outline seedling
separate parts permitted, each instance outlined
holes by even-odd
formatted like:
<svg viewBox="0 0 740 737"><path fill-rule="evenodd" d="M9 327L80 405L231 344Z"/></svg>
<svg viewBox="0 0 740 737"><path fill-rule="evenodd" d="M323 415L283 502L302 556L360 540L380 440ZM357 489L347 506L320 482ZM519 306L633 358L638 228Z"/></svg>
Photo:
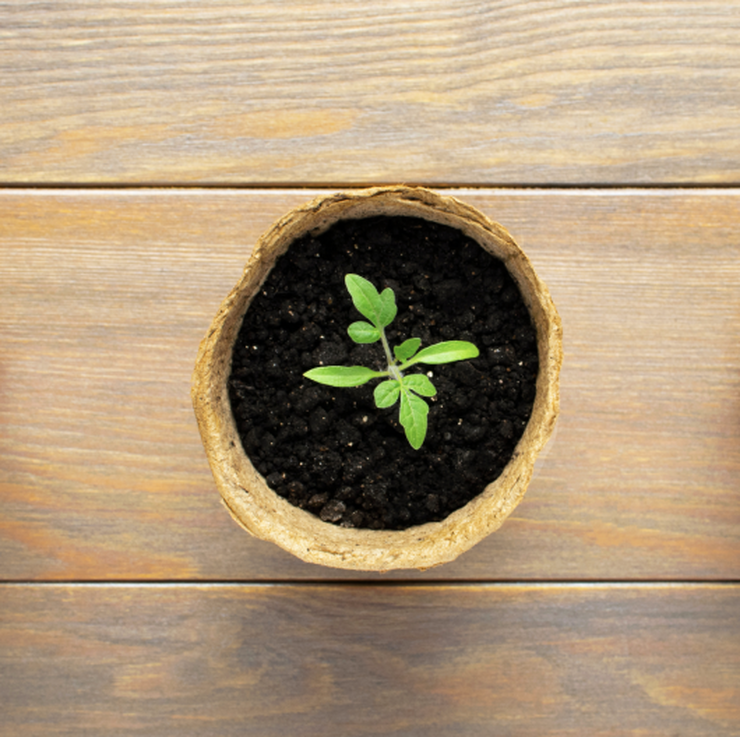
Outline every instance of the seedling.
<svg viewBox="0 0 740 737"><path fill-rule="evenodd" d="M405 371L416 364L438 365L477 357L479 352L476 346L466 341L445 341L420 350L421 342L420 338L409 338L391 350L384 329L396 318L397 308L394 291L388 287L380 293L368 280L355 274L346 274L345 283L355 307L368 321L353 322L348 329L349 337L358 344L369 344L381 341L387 361L387 370L377 371L361 366L323 366L306 371L304 376L318 383L336 387L358 387L374 379L386 378L374 388L374 400L378 408L392 407L400 398L400 422L413 449L420 449L427 434L429 406L423 398L436 396L436 389L426 374L417 373L406 375Z"/></svg>

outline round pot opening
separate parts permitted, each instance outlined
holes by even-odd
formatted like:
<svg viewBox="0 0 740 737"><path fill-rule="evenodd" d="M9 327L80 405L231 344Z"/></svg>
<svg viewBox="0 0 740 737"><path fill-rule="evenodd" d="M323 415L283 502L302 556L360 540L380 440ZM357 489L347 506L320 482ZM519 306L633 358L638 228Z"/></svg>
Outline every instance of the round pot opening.
<svg viewBox="0 0 740 737"><path fill-rule="evenodd" d="M220 492L229 511L244 528L310 562L351 569L425 568L452 560L501 525L525 493L536 457L553 430L558 408L558 373L562 358L560 321L548 293L525 256L505 230L465 204L422 188L388 187L339 194L317 200L288 214L260 239L239 283L226 299L201 346L193 381L193 400L204 445ZM371 405L372 387L334 389L313 384L301 375L313 362L350 364L375 360L372 348L355 346L344 336L349 323L359 318L341 281L347 270L395 290L399 309L388 339L420 337L425 345L451 339L472 339L482 352L479 360L420 369L433 375L439 393L432 403L427 440L418 452L409 447L397 422L397 410L377 410ZM281 411L267 412L260 402L267 395ZM278 461L276 446L286 456Z"/></svg>

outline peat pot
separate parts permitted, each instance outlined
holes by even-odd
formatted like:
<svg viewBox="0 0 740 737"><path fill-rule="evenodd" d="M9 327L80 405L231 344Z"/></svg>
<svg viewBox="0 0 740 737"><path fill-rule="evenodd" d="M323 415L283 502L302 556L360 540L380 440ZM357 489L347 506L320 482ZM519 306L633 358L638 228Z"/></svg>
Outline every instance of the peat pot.
<svg viewBox="0 0 740 737"><path fill-rule="evenodd" d="M562 326L550 296L530 262L506 230L466 203L423 188L392 186L345 192L318 198L287 213L260 238L237 285L225 299L200 346L193 378L192 400L206 453L222 499L234 519L252 535L275 544L305 561L337 568L361 570L424 569L451 561L501 526L522 498L531 478L535 460L554 430L559 404L558 376L562 359ZM390 454L376 447L368 458L373 480L358 498L356 473L341 466L335 440L332 451L319 446L315 453L292 456L289 463L305 481L307 469L341 479L342 493L355 497L355 511L349 516L350 503L336 501L327 506L320 488L301 509L289 495L303 486L295 480L276 494L286 474L268 464L262 474L250 448L269 446L293 421L288 419L266 433L245 425L239 410L233 409L232 365L238 350L258 349L238 334L257 308L280 269L307 241L312 243L348 227L353 234L366 223L391 222L429 227L443 231L442 247L460 237L475 258L495 262L510 292L516 293L520 312L527 318L532 361L530 390L513 388L515 402L529 401L528 415L521 419L509 456L495 466L493 448L512 433L513 423L499 419L487 438L476 428L466 430L483 451L457 450L449 486L462 489L469 485L469 475L458 467L462 459L473 457L494 469L467 501L441 519L382 529L355 524L371 514L374 502L387 496L382 474ZM495 340L480 333L482 324L495 324L498 319L463 301L475 292L475 269L463 290L448 296L455 309L461 309L455 329L482 341L481 360L469 361L468 374L484 366L483 353L494 361L498 349ZM399 289L398 334L419 303L414 303L428 276L415 273L384 274L361 274L381 289L385 278ZM475 403L496 408L496 385L513 369L491 364L501 379L479 373L480 380L468 384L467 412L477 412ZM430 413L429 447L434 450L427 467L428 479L448 478L442 465L448 433L440 433L434 407ZM364 430L362 422L393 429L394 410L383 409L379 419L364 409L360 421L344 423L349 433L344 444L354 450L372 429ZM340 305L343 329L360 316L353 310L343 285L334 278L321 300ZM296 387L286 386L280 395L299 407L319 390L300 373ZM303 316L293 314L290 305L285 316L273 318L260 332L281 324L281 319L299 321L303 333L311 333L311 306L298 299ZM324 431L321 407L306 421L296 422L296 437ZM301 373L310 367L305 360L321 355L321 342L289 352L302 355ZM345 405L361 395L362 388L331 388ZM448 496L444 490L422 498L421 505L434 510ZM427 336L435 343L446 338L446 332L434 323ZM353 240L347 236L345 257L353 259ZM450 291L450 279L432 280ZM303 282L321 282L321 277L306 275ZM440 409L447 392L438 391ZM281 361L278 356L265 376ZM283 332L296 327L285 324Z"/></svg>

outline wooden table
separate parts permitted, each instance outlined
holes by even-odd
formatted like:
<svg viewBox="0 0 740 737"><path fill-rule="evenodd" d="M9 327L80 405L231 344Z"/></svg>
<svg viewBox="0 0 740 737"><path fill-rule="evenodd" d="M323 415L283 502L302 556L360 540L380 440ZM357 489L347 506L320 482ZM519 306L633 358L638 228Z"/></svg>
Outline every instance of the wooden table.
<svg viewBox="0 0 740 737"><path fill-rule="evenodd" d="M233 0L0 3L0 501L0 735L512 736L740 735L740 544L740 4L739 0L556 1L237 2ZM424 573L357 574L311 566L239 530L221 506L198 436L188 394L196 348L221 300L238 278L257 236L292 206L338 188L397 182L425 184L462 198L510 229L550 288L565 325L565 356L559 429L524 500L502 529L453 563Z"/></svg>

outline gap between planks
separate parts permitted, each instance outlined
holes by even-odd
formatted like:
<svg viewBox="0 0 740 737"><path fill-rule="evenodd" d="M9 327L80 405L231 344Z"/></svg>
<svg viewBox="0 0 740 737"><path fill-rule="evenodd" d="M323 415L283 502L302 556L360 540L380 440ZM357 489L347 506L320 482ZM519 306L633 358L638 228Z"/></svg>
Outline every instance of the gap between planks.
<svg viewBox="0 0 740 737"><path fill-rule="evenodd" d="M725 588L729 589L740 586L740 581L736 580L535 580L504 581L458 580L412 581L399 579L384 581L364 580L298 579L296 580L243 581L164 580L145 581L133 579L116 581L96 580L86 581L82 580L62 581L45 580L0 581L0 587L17 588L27 587L50 588L121 588L132 587L153 589L166 587L175 588L195 587L200 588L339 588L426 589L472 588L483 589L514 589L518 588L559 589L667 589L690 588L698 589Z"/></svg>

